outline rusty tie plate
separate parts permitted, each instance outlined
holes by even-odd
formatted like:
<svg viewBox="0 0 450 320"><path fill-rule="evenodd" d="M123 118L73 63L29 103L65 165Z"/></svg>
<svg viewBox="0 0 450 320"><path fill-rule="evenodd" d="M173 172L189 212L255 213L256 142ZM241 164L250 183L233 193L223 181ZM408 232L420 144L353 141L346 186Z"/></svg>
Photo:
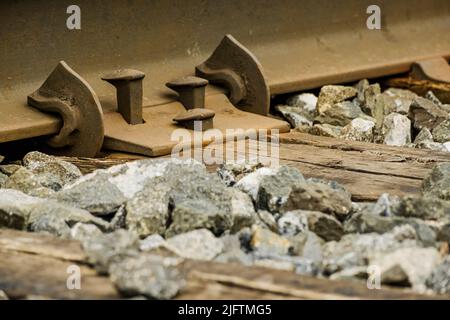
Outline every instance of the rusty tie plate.
<svg viewBox="0 0 450 320"><path fill-rule="evenodd" d="M172 103L178 99L165 83L195 73L194 68L208 61L226 34L231 34L260 64L267 89L262 91L265 96L308 89L331 83L338 83L405 72L409 71L415 62L440 58L444 65L450 57L450 2L446 0L418 0L378 1L382 14L382 30L369 30L366 26L367 8L374 1L364 0L330 1L320 0L281 0L276 2L269 0L172 1L157 2L132 0L125 2L117 0L78 1L82 14L82 30L67 30L66 25L66 5L58 0L49 0L43 5L36 1L0 2L0 15L2 19L0 55L0 142L58 133L63 124L58 117L38 112L27 106L26 97L40 87L59 61L63 60L89 84L97 96L105 115L117 109L117 90L100 78L111 71L130 68L144 72L142 105L145 109ZM246 99L240 99L235 105L245 110L264 114L268 102L240 103ZM205 95L223 92L215 88L208 88ZM238 96L230 92L232 102ZM262 94L253 94L257 98L261 100Z"/></svg>

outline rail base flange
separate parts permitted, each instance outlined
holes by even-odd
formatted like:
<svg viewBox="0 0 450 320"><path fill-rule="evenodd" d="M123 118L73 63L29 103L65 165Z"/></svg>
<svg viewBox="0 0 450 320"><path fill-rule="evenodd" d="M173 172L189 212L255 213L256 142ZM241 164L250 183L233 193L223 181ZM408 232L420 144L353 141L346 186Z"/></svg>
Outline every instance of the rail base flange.
<svg viewBox="0 0 450 320"><path fill-rule="evenodd" d="M430 80L443 83L450 83L450 68L449 64L445 58L436 58L428 59L415 62L412 66L411 73L412 77L418 80Z"/></svg>

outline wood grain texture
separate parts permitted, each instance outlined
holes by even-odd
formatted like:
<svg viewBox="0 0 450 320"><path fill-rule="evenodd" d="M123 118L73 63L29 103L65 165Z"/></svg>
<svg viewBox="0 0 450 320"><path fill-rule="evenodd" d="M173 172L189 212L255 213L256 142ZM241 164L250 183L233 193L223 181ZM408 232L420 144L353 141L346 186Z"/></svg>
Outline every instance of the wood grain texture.
<svg viewBox="0 0 450 320"><path fill-rule="evenodd" d="M411 77L396 77L387 79L383 84L387 87L393 87L411 90L412 91L421 96L424 96L428 91L432 91L439 99L443 103L450 104L450 84L446 83L440 83L435 81L427 80L421 80L415 79Z"/></svg>
<svg viewBox="0 0 450 320"><path fill-rule="evenodd" d="M0 268L0 287L11 299L20 299L29 297L29 296L53 299L111 299L119 297L117 292L113 285L108 278L98 276L94 270L84 265L39 254L33 254L0 249L0 261L2 261ZM67 271L72 264L76 264L80 267L81 277L81 290L69 290L66 285L69 274Z"/></svg>
<svg viewBox="0 0 450 320"><path fill-rule="evenodd" d="M348 141L311 135L297 132L293 132L280 135L280 155L281 163L293 165L301 170L305 176L329 179L343 184L352 193L354 201L372 201L377 199L381 194L386 192L395 195L419 194L423 178L427 175L433 166L442 162L450 162L450 153L389 146L369 143Z"/></svg>
<svg viewBox="0 0 450 320"><path fill-rule="evenodd" d="M55 258L63 260L78 262L83 262L86 260L86 256L79 242L57 238L53 236L45 234L25 232L20 232L10 229L0 229L0 248L4 251L13 251L33 254Z"/></svg>
<svg viewBox="0 0 450 320"><path fill-rule="evenodd" d="M248 267L237 264L225 264L209 262L189 261L183 265L188 271L188 285L186 290L180 294L179 299L189 299L193 297L212 299L220 298L234 299L228 294L239 288L244 296L252 294L269 295L283 299L326 299L330 300L351 299L422 299L427 297L404 289L393 288L385 286L380 290L371 290L367 288L365 281L342 281L323 279L313 277L296 275L291 272L260 267ZM199 288L200 281L204 284ZM230 288L228 292L224 288ZM221 296L217 296L219 291ZM196 285L196 289L192 289Z"/></svg>

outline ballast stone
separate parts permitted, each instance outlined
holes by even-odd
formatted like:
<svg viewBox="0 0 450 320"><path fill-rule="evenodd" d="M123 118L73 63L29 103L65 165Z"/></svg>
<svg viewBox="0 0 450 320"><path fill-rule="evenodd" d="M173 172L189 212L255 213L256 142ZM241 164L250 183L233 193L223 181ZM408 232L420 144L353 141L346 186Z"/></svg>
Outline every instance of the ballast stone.
<svg viewBox="0 0 450 320"><path fill-rule="evenodd" d="M88 211L95 215L106 215L114 212L127 200L117 186L110 182L108 174L101 173L97 173L94 178L81 181L77 181L73 184L67 185L62 189L53 195L52 198L56 200Z"/></svg>
<svg viewBox="0 0 450 320"><path fill-rule="evenodd" d="M50 156L36 151L32 151L24 156L23 161L24 166L33 173L42 186L56 191L60 190L64 186L73 182L82 176L82 174L76 166L66 161L61 160L56 157Z"/></svg>

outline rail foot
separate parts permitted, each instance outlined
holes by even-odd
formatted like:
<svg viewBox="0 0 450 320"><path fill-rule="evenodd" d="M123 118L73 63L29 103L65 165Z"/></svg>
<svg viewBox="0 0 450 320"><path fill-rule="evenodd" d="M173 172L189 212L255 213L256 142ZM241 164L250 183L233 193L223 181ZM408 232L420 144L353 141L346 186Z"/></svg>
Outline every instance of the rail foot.
<svg viewBox="0 0 450 320"><path fill-rule="evenodd" d="M430 80L445 83L450 83L450 68L449 64L446 59L442 58L432 58L430 59L418 61L413 64L411 72L412 77L418 80Z"/></svg>

